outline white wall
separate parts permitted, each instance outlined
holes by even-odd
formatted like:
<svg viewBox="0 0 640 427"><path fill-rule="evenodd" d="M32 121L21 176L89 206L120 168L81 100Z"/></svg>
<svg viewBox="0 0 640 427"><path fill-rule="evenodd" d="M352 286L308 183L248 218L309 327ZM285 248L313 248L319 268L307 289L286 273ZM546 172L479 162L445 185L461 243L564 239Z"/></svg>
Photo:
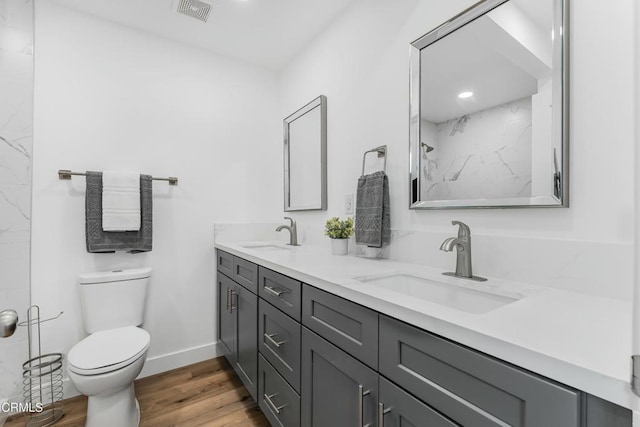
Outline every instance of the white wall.
<svg viewBox="0 0 640 427"><path fill-rule="evenodd" d="M475 248L488 252L510 238L526 238L511 247L511 255L504 259L484 260L476 256L476 271L505 277L511 260L526 265L539 248L553 248L567 265L557 266L555 286L563 287L562 275L571 274L572 288L579 290L583 280L585 291L626 298L631 294L631 259L633 227L633 94L633 0L620 0L604 6L597 0L574 1L571 5L570 146L571 207L567 209L409 211L408 166L409 43L475 2L471 0L407 0L400 2L365 0L358 2L286 67L280 77L282 116L288 114L320 94L328 96L328 212L296 213L307 242L328 243L322 236L322 225L328 216L344 215L344 194L354 193L364 151L381 144L389 145L388 172L391 188L392 228L398 230L433 232L435 237L422 240L417 250L424 253L423 263L453 267L455 256L437 252L441 235L453 235L452 219L462 220L470 225L474 234L492 239L494 244ZM600 248L601 253L614 253L611 258L601 259L592 254L583 257L579 248L583 244ZM604 31L593 31L604 22L616 23ZM512 277L525 280L532 275L523 272ZM541 271L536 271L542 285L546 280ZM567 253L567 243L576 248Z"/></svg>
<svg viewBox="0 0 640 427"><path fill-rule="evenodd" d="M31 172L33 121L33 0L18 2L7 0L0 0L0 310L15 309L22 321L29 305L30 253L29 249L31 206ZM21 364L28 359L26 328L19 328L10 338L0 338L0 404L5 400L20 401L22 386ZM0 426L7 414L0 411Z"/></svg>
<svg viewBox="0 0 640 427"><path fill-rule="evenodd" d="M255 221L280 218L281 175L272 173L272 164L281 164L281 124L277 111L276 74L60 7L50 2L40 0L36 5L35 140L33 208L33 302L41 305L45 316L63 309L65 315L43 328L45 350L66 352L84 336L77 283L78 273L125 267L150 265L153 269L145 326L153 338L146 373L170 368L214 355L215 325L215 267L213 243L213 222ZM146 254L88 254L85 249L84 218L85 179L77 176L71 181L58 181L57 169L86 170L128 169L160 176L179 176L179 187L170 187L166 182L154 182L154 232L153 251Z"/></svg>

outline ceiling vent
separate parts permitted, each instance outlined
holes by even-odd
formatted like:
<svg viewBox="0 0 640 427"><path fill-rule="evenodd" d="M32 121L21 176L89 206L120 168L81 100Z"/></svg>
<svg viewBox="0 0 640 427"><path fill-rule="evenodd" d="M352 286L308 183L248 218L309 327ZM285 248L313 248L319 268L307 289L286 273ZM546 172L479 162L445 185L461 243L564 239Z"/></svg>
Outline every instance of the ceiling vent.
<svg viewBox="0 0 640 427"><path fill-rule="evenodd" d="M199 0L179 0L178 7L177 11L182 14L192 17L204 22L207 22L209 16L211 11L211 5Z"/></svg>

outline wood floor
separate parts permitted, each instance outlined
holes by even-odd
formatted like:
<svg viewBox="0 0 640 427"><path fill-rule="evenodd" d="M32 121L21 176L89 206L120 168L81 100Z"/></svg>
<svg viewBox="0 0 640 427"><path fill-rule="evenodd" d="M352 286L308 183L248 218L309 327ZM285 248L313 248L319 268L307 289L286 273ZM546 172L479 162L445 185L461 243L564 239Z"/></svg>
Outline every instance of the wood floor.
<svg viewBox="0 0 640 427"><path fill-rule="evenodd" d="M232 368L223 357L192 365L135 381L136 394L141 408L141 426L157 427L172 426L229 426L256 427L269 426L268 422L235 374ZM80 396L63 401L65 416L54 426L59 427L84 426L86 413L86 397ZM25 420L23 415L7 421L5 427L25 426Z"/></svg>

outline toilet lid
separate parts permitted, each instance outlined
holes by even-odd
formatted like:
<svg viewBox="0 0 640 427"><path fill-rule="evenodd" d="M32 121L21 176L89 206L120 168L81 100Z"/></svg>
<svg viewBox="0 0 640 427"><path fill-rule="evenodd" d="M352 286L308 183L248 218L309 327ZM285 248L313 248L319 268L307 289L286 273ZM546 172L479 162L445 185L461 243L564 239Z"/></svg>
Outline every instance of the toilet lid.
<svg viewBox="0 0 640 427"><path fill-rule="evenodd" d="M138 327L131 326L97 332L90 335L75 345L68 353L68 361L69 369L77 373L87 375L94 375L106 372L114 371L131 363L136 360L148 349L150 342L150 336L148 332Z"/></svg>

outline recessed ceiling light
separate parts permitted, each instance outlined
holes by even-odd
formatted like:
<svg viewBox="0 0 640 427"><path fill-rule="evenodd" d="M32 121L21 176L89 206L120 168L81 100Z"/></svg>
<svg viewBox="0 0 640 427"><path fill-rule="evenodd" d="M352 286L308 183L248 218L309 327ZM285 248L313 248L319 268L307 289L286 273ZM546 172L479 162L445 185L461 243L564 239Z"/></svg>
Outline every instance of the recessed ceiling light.
<svg viewBox="0 0 640 427"><path fill-rule="evenodd" d="M469 91L465 91L458 94L458 98L462 99L466 99L471 97L475 94L473 92Z"/></svg>

